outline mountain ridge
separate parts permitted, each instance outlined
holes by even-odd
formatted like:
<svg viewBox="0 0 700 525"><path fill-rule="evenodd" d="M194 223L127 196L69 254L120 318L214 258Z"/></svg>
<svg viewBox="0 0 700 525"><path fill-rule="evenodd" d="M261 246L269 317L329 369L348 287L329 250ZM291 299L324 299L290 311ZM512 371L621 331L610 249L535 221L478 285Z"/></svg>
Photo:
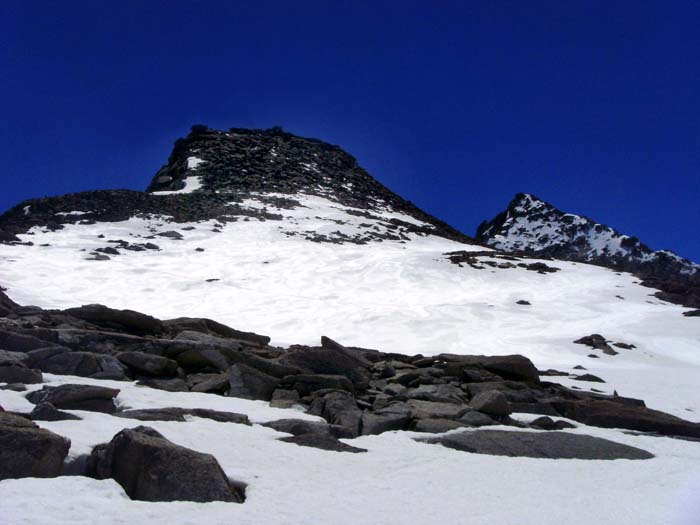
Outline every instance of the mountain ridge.
<svg viewBox="0 0 700 525"><path fill-rule="evenodd" d="M489 221L482 222L477 229L476 239L494 248L581 262L585 262L654 277L666 277L680 275L692 276L700 273L700 266L668 250L653 250L636 237L623 234L611 227L597 222L586 216L564 212L551 204L529 193L517 193L505 209Z"/></svg>

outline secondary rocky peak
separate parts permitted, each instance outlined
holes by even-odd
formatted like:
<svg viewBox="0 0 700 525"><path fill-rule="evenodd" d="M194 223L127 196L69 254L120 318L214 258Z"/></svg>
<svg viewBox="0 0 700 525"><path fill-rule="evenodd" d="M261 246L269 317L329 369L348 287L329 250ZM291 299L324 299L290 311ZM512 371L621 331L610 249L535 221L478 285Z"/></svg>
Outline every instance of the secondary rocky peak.
<svg viewBox="0 0 700 525"><path fill-rule="evenodd" d="M507 208L490 221L484 221L477 230L477 239L497 249L549 256L561 259L594 263L609 267L661 277L684 275L697 275L700 271L700 266L667 250L654 251L636 237L625 235L610 227L583 216L565 212L531 194L519 193L511 200Z"/></svg>

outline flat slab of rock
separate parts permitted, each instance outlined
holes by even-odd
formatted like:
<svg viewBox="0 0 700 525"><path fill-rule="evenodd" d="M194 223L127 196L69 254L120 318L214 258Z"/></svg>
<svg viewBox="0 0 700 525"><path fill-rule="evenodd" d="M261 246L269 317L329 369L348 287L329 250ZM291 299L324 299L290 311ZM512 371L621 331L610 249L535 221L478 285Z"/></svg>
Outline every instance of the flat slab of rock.
<svg viewBox="0 0 700 525"><path fill-rule="evenodd" d="M167 421L186 422L186 416L191 416L213 420L218 422L235 423L249 425L251 424L247 415L229 412L206 409L171 407L166 408L140 409L127 410L119 412L113 414L113 416L144 421Z"/></svg>
<svg viewBox="0 0 700 525"><path fill-rule="evenodd" d="M207 318L192 318L182 317L163 321L163 327L172 334L176 335L185 331L192 331L224 338L245 342L252 345L262 347L266 346L270 341L270 337L249 332L245 332L237 330Z"/></svg>
<svg viewBox="0 0 700 525"><path fill-rule="evenodd" d="M137 385L171 392L188 392L189 388L186 382L180 378L164 379L151 378L147 379L143 379L137 382Z"/></svg>
<svg viewBox="0 0 700 525"><path fill-rule="evenodd" d="M367 452L366 449L350 446L340 441L331 435L314 433L302 434L285 438L281 438L279 441L296 444L300 446L316 448L329 451L357 453Z"/></svg>
<svg viewBox="0 0 700 525"><path fill-rule="evenodd" d="M83 410L108 413L112 413L116 411L116 406L113 399L119 394L120 390L109 388L89 385L73 384L67 384L54 387L44 387L40 390L29 393L26 397L31 403L38 404L43 402L50 403L56 408L61 409Z"/></svg>
<svg viewBox="0 0 700 525"><path fill-rule="evenodd" d="M109 444L96 446L92 453L88 471L98 479L112 478L122 486L129 497L135 500L152 501L188 501L203 502L218 501L242 503L244 498L234 483L228 479L214 456L189 449L173 443L151 428L142 426L132 429L125 429L115 435Z"/></svg>
<svg viewBox="0 0 700 525"><path fill-rule="evenodd" d="M503 456L557 459L575 459L598 460L628 459L633 460L654 458L652 454L644 450L600 438L564 432L527 432L492 430L476 430L452 434L426 441L430 443L438 443L449 448L472 453Z"/></svg>
<svg viewBox="0 0 700 525"><path fill-rule="evenodd" d="M539 375L537 369L529 359L521 355L493 356L473 355L440 354L437 358L442 361L444 361L453 367L471 367L478 366L505 379L535 383L539 383Z"/></svg>
<svg viewBox="0 0 700 525"><path fill-rule="evenodd" d="M609 428L618 428L646 432L652 432L668 436L676 436L692 438L700 438L700 423L691 422L666 413L650 409L642 405L635 405L605 400L559 401L553 404L556 409L562 416L588 425Z"/></svg>
<svg viewBox="0 0 700 525"><path fill-rule="evenodd" d="M142 313L130 310L120 310L114 309L98 304L92 304L64 310L64 313L93 324L110 329L121 331L138 335L154 335L162 332L162 324L160 320Z"/></svg>

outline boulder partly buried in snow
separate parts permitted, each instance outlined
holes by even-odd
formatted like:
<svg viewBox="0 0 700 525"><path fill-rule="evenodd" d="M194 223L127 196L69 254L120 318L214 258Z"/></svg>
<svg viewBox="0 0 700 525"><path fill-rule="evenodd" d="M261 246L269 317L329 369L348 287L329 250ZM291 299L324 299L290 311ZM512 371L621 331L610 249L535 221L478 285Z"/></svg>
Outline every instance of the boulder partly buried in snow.
<svg viewBox="0 0 700 525"><path fill-rule="evenodd" d="M121 390L109 388L89 385L73 384L67 384L54 387L45 386L40 390L29 393L26 397L29 401L35 404L44 403L50 403L58 409L81 410L109 413L116 412L116 407L114 400Z"/></svg>
<svg viewBox="0 0 700 525"><path fill-rule="evenodd" d="M430 443L438 443L449 448L472 453L502 456L559 459L612 460L617 459L650 459L654 455L644 450L596 437L562 432L553 433L547 432L528 432L493 430L476 430L451 434L426 441Z"/></svg>
<svg viewBox="0 0 700 525"><path fill-rule="evenodd" d="M62 471L63 463L70 447L71 441L48 430L39 428L29 420L15 415L0 411L0 480L33 477L45 478L59 476Z"/></svg>
<svg viewBox="0 0 700 525"><path fill-rule="evenodd" d="M237 413L220 411L210 409L194 408L168 407L164 408L140 409L126 410L113 414L113 416L144 421L165 421L186 422L188 417L196 417L206 419L210 419L218 422L233 423L248 425L251 424L247 415Z"/></svg>
<svg viewBox="0 0 700 525"><path fill-rule="evenodd" d="M115 435L110 444L96 446L91 455L88 472L98 479L112 478L120 484L131 499L147 501L190 501L201 502L218 501L242 503L244 498L236 483L229 480L217 461L212 455L199 452L174 444L152 428L140 426L133 429L125 429Z"/></svg>

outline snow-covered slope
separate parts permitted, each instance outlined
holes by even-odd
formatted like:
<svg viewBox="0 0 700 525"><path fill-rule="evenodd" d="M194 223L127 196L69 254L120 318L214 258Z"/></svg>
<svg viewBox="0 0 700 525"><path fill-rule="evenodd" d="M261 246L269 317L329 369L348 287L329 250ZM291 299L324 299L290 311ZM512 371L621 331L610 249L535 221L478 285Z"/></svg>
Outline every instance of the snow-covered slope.
<svg viewBox="0 0 700 525"><path fill-rule="evenodd" d="M649 407L700 422L700 321L681 315L686 309L657 299L635 276L594 265L561 260L543 262L527 256L509 257L477 244L382 187L337 148L279 133L199 130L177 145L168 164L155 176L148 192L96 192L23 203L0 220L8 242L0 245L0 282L14 301L53 309L95 303L145 312L163 319L184 316L212 318L239 329L268 334L275 345L315 344L323 333L345 344L405 354L523 354L541 370L583 367L606 383L579 382L566 376L547 378L571 387L644 399ZM605 437L650 451L657 457L647 461L548 460L477 455L415 443L413 432L399 431L357 438L348 443L370 450L368 454L335 453L280 444L275 430L194 419L184 423L158 422L151 425L174 442L216 455L227 474L250 484L245 505L131 502L117 483L77 477L52 480L25 479L0 482L0 514L12 516L11 523L62 523L79 521L110 506L100 523L127 523L147 519L154 523L436 523L532 523L697 524L700 459L699 443L582 426L572 432ZM243 412L256 423L284 417L311 418L297 411L272 409L265 403L194 393L165 393L118 382L122 403L134 408L186 406ZM565 215L551 228L551 208L525 195L495 243L500 250L523 250L533 237L546 248L573 234L563 224L584 232L586 219ZM128 425L103 414L79 413L86 419L41 425L73 439L72 456L84 453ZM649 256L642 248L614 232L592 225L584 239L581 253ZM617 356L597 353L573 340L594 333L637 348L618 348ZM8 410L30 410L21 393L0 390L0 404ZM48 376L47 383L111 383L91 379ZM515 414L526 422L531 415Z"/></svg>
<svg viewBox="0 0 700 525"><path fill-rule="evenodd" d="M700 368L700 322L680 315L685 309L658 301L634 276L590 265L561 261L548 263L561 271L542 274L516 266L512 268L456 266L444 254L464 250L484 253L482 248L437 237L405 232L402 238L358 244L314 241L363 235L391 218L407 221L411 218L394 212L374 220L347 213L355 211L322 197L296 195L299 206L286 211L252 198L240 204L244 210L266 208L268 212L285 216L283 221L252 219L223 224L213 221L173 224L165 217L135 218L114 223L72 224L54 232L35 227L20 238L34 245L0 245L0 279L15 302L62 309L80 304L99 303L118 308L129 308L163 318L187 315L214 318L229 325L271 335L275 344L314 343L324 332L347 344L398 352L431 355L445 353L526 354L541 369L583 365L606 379L614 377L607 389L646 399L651 406L693 419L700 410L700 400L694 386ZM587 348L572 342L593 332L614 340L637 345L640 349L609 358L589 360ZM152 243L158 248L135 251L122 248L120 242L134 247ZM183 238L159 236L171 230ZM503 262L483 255L479 261ZM528 300L531 306L516 305L517 300ZM119 255L100 251L111 247ZM110 259L96 261L94 253Z"/></svg>
<svg viewBox="0 0 700 525"><path fill-rule="evenodd" d="M700 266L667 250L653 251L638 239L621 233L608 226L603 225L583 216L563 212L532 195L522 193L515 196L506 209L492 220L480 224L476 238L495 248L507 251L516 251L599 264L610 267L618 267L626 270L665 277L681 274L690 275L700 273Z"/></svg>

